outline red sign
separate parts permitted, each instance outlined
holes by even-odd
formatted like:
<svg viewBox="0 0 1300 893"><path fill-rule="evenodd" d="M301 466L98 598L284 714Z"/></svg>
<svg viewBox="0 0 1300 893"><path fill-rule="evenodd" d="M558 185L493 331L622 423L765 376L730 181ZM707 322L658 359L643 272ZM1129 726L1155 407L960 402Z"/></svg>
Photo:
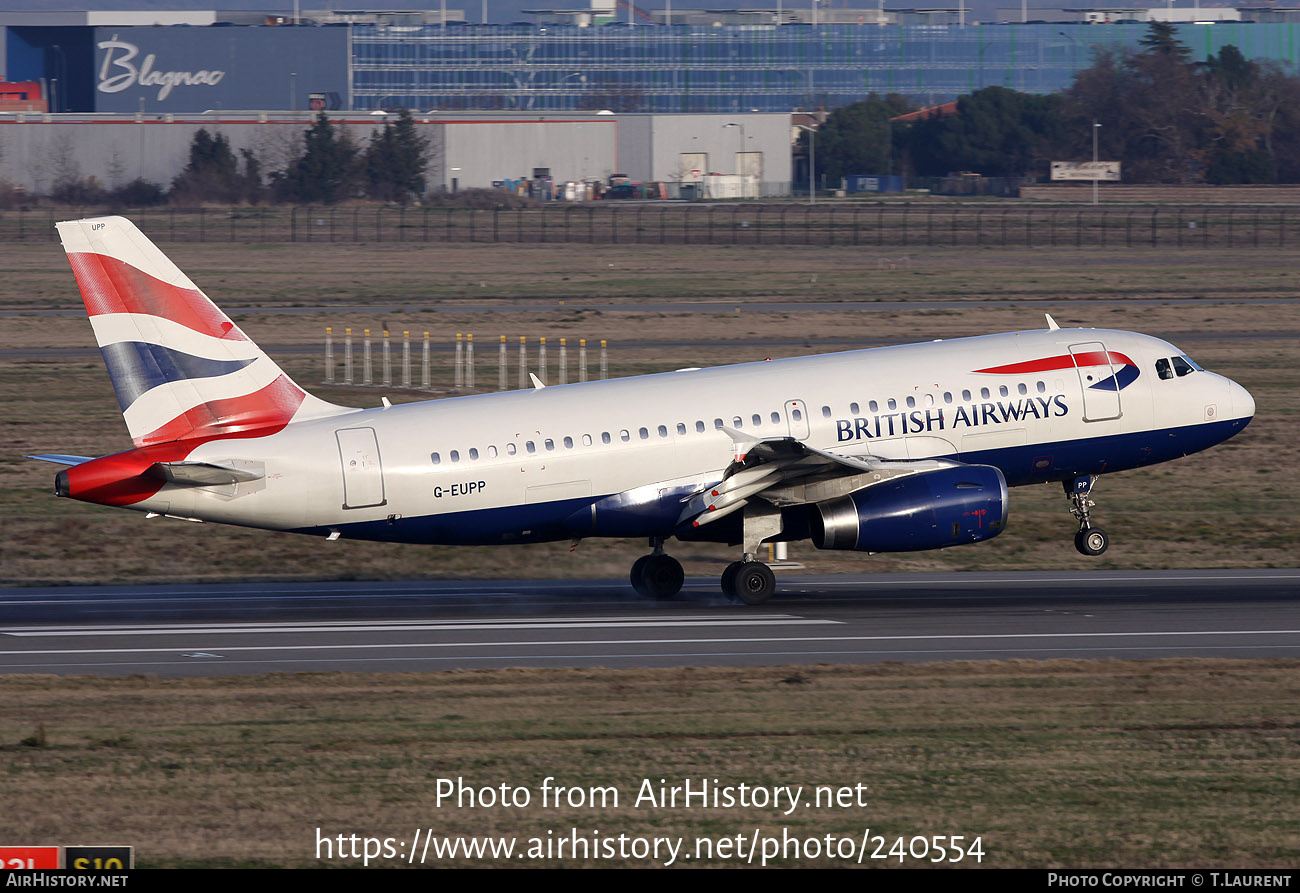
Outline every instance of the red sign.
<svg viewBox="0 0 1300 893"><path fill-rule="evenodd" d="M0 846L0 869L12 870L59 869L59 846L14 847L6 847Z"/></svg>

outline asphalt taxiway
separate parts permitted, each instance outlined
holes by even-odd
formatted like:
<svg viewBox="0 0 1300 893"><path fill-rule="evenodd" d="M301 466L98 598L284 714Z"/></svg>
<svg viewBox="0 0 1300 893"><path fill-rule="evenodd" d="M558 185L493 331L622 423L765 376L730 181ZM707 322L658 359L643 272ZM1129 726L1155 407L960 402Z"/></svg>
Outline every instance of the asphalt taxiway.
<svg viewBox="0 0 1300 893"><path fill-rule="evenodd" d="M208 675L331 670L398 671L514 666L607 666L755 665L994 659L1210 657L1300 657L1300 569L1253 570L1012 572L827 576L779 574L777 597L757 609L725 601L715 579L691 578L677 601L656 602L637 598L624 581L557 581L529 580L73 587L0 589L0 673Z"/></svg>

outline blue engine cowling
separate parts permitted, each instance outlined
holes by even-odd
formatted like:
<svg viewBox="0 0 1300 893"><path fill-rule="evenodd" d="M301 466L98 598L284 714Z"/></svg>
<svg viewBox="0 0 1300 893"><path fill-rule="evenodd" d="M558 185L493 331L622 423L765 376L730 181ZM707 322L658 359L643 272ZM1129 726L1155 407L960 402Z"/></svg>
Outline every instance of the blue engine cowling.
<svg viewBox="0 0 1300 893"><path fill-rule="evenodd" d="M887 552L919 551L985 540L994 537L1005 528L1008 504L1008 488L1000 470L992 466L972 465L940 469L900 477L816 504L810 522L813 543L823 549Z"/></svg>

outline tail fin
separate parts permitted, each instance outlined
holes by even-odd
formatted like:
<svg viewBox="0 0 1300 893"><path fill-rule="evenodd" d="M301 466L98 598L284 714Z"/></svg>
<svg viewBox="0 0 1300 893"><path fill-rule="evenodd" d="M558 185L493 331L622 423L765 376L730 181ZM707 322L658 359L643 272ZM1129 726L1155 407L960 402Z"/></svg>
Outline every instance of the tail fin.
<svg viewBox="0 0 1300 893"><path fill-rule="evenodd" d="M131 435L136 447L185 439L227 437L255 431L277 430L295 419L322 417L348 411L313 397L297 385L181 272L133 223L117 216L56 223Z"/></svg>

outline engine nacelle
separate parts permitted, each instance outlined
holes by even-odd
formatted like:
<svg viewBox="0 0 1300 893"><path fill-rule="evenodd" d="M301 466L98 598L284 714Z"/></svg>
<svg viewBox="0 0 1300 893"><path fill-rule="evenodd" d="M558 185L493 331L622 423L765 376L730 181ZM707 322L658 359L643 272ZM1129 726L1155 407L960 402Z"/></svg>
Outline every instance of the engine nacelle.
<svg viewBox="0 0 1300 893"><path fill-rule="evenodd" d="M995 536L1005 528L1008 504L1008 488L1000 470L992 466L972 465L940 469L900 477L816 504L810 522L813 543L823 549L887 552L919 551L986 540Z"/></svg>

